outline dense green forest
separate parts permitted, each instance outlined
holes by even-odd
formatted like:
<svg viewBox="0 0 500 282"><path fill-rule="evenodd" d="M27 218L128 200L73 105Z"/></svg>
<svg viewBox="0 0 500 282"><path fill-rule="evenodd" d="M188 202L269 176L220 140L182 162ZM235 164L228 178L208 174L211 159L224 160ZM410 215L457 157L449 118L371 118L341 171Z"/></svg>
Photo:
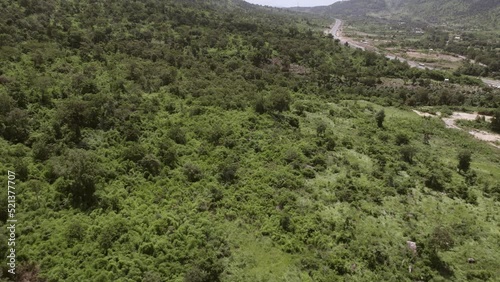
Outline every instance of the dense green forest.
<svg viewBox="0 0 500 282"><path fill-rule="evenodd" d="M104 0L56 1L0 0L0 170L5 186L10 172L15 172L16 214L16 275L10 275L6 255L11 254L7 232L0 233L0 252L3 256L0 281L189 281L495 281L500 275L498 267L500 232L500 149L470 137L466 132L446 128L439 119L423 119L409 110L413 107L440 111L476 109L492 114L500 108L500 91L482 85L480 81L455 73L415 69L371 52L351 49L324 35L319 21L309 16L255 7L242 1ZM6 191L0 199L2 230L9 230ZM490 129L498 130L498 113Z"/></svg>

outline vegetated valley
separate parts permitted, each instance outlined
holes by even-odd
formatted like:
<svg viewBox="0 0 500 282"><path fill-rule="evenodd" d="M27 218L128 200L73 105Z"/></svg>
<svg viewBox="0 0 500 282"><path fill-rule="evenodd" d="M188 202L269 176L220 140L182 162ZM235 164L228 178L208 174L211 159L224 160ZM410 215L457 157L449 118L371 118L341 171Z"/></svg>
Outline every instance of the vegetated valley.
<svg viewBox="0 0 500 282"><path fill-rule="evenodd" d="M350 37L375 46L380 49L398 56L413 60L418 60L435 68L444 69L467 75L500 78L500 14L500 2L493 0L470 1L462 0L428 0L424 1L396 0L351 0L336 2L329 6L307 8L299 7L290 9L321 15L328 18L330 23L334 17L347 20L349 28Z"/></svg>
<svg viewBox="0 0 500 282"><path fill-rule="evenodd" d="M0 170L6 186L8 171L15 172L16 220L16 276L8 272L7 256L10 252L8 228L7 193L2 193L0 247L3 258L0 281L189 281L496 281L500 275L500 215L500 149L461 130L447 128L440 118L423 118L411 110L448 115L455 111L475 111L492 119L477 119L481 129L493 133L500 131L500 91L459 73L411 68L406 64L374 53L351 49L323 34L323 22L309 15L253 6L242 1L103 0L59 1L0 1Z"/></svg>

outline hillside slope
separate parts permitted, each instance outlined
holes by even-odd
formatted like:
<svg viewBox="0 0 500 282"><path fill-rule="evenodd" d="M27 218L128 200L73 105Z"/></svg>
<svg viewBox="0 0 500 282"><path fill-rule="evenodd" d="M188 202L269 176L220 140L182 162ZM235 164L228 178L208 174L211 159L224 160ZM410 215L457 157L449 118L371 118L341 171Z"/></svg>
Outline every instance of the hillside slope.
<svg viewBox="0 0 500 282"><path fill-rule="evenodd" d="M0 253L5 259L0 268L0 281L182 282L283 281L487 281L499 276L500 202L500 150L459 130L447 129L440 119L424 119L409 110L413 107L449 112L452 107L494 112L500 106L500 91L484 87L475 79L439 71L411 69L408 65L373 53L351 49L317 31L314 19L258 8L239 1L99 0L60 1L0 0L0 170L5 188L0 204ZM15 277L6 256L15 257ZM13 223L17 219L15 232L6 232Z"/></svg>

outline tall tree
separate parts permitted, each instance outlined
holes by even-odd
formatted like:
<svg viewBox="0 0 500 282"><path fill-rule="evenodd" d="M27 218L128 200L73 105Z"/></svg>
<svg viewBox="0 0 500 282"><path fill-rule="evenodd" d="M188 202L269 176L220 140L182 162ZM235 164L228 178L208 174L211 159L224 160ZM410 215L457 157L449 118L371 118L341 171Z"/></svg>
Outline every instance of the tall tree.
<svg viewBox="0 0 500 282"><path fill-rule="evenodd" d="M458 166L457 166L459 170L466 172L469 170L472 157L472 155L470 151L467 150L463 150L459 152L458 157Z"/></svg>
<svg viewBox="0 0 500 282"><path fill-rule="evenodd" d="M383 109L378 112L377 113L375 117L376 119L377 124L379 128L383 128L383 124L385 119L385 113L384 109Z"/></svg>
<svg viewBox="0 0 500 282"><path fill-rule="evenodd" d="M497 110L494 115L491 121L491 123L490 127L492 131L500 133L500 110Z"/></svg>
<svg viewBox="0 0 500 282"><path fill-rule="evenodd" d="M70 149L62 156L54 160L54 173L56 177L60 177L62 181L58 181L58 190L65 195L70 196L74 206L84 208L89 208L95 201L94 195L96 187L97 178L98 180L97 156L90 152L80 149Z"/></svg>

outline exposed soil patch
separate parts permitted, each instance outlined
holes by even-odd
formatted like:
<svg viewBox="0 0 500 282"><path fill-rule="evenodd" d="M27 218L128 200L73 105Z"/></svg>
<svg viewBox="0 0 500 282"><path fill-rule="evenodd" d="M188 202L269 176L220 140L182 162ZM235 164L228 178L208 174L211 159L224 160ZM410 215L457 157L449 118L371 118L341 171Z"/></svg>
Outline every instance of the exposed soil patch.
<svg viewBox="0 0 500 282"><path fill-rule="evenodd" d="M425 117L437 117L436 115L428 113L417 111L419 110L413 110L413 112L414 112L420 116Z"/></svg>
<svg viewBox="0 0 500 282"><path fill-rule="evenodd" d="M474 130L470 130L469 133L479 139L482 140L490 142L500 142L500 135L496 134L494 134L484 131Z"/></svg>
<svg viewBox="0 0 500 282"><path fill-rule="evenodd" d="M452 62L458 62L464 60L460 58L444 54L435 53L431 53L427 54L421 52L413 51L414 50L406 52L407 56L418 59L425 59L440 60L444 60Z"/></svg>
<svg viewBox="0 0 500 282"><path fill-rule="evenodd" d="M450 117L442 118L447 128L451 128L460 130L464 130L461 127L457 126L455 122L458 120L474 120L478 117L478 113L472 113L454 112ZM500 134L497 134L479 130L471 130L467 132L472 135L476 138L483 141L489 142L489 144L495 147L500 148L500 146L494 143L500 142ZM440 113L437 115L432 114L418 111L417 110L413 110L417 115L424 117L441 117ZM492 116L484 116L487 122L491 122Z"/></svg>
<svg viewBox="0 0 500 282"><path fill-rule="evenodd" d="M294 63L284 64L283 60L279 58L272 58L270 61L272 65L276 66L284 70L287 70L291 73L299 75L305 75L310 73L309 69L303 66Z"/></svg>
<svg viewBox="0 0 500 282"><path fill-rule="evenodd" d="M479 116L484 116L486 121L491 122L492 116L480 115L476 112L471 114L471 113L453 112L452 116L448 118L455 120L474 120Z"/></svg>

